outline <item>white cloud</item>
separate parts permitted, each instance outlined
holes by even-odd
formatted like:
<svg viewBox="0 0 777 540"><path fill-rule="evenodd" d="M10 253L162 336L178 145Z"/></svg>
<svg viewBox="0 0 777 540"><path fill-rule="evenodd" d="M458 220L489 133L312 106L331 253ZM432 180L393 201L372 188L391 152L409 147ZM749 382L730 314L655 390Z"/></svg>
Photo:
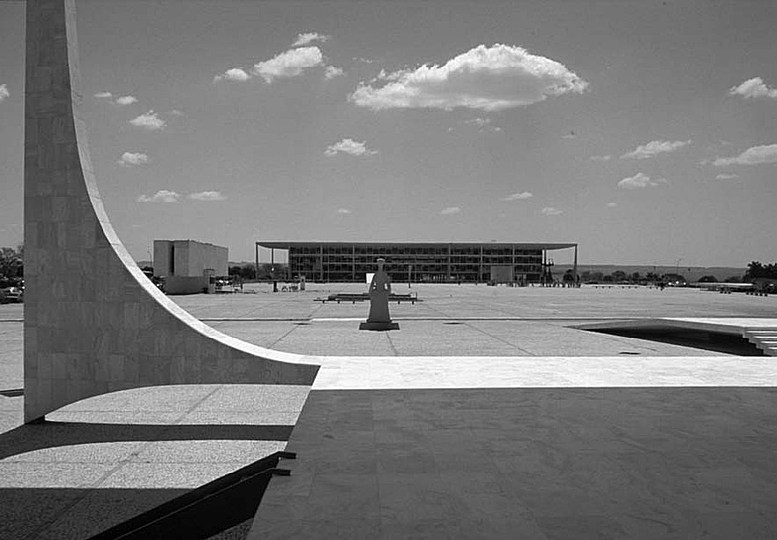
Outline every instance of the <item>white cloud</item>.
<svg viewBox="0 0 777 540"><path fill-rule="evenodd" d="M613 202L609 202L605 205L609 208L613 208L618 206L617 203Z"/></svg>
<svg viewBox="0 0 777 540"><path fill-rule="evenodd" d="M240 68L232 68L227 70L222 74L214 77L214 83L222 80L235 81L243 82L248 80L250 76L246 71Z"/></svg>
<svg viewBox="0 0 777 540"><path fill-rule="evenodd" d="M667 179L661 178L653 180L648 176L640 172L633 176L625 178L618 182L617 186L623 189L639 189L651 186L656 186L663 183L667 183Z"/></svg>
<svg viewBox="0 0 777 540"><path fill-rule="evenodd" d="M162 129L166 126L166 122L157 115L153 110L150 110L129 121L130 124L150 130L158 130Z"/></svg>
<svg viewBox="0 0 777 540"><path fill-rule="evenodd" d="M721 173L722 174L718 174L715 178L717 180L727 180L739 178L739 175L735 174Z"/></svg>
<svg viewBox="0 0 777 540"><path fill-rule="evenodd" d="M459 107L490 111L495 111L527 105L544 100L548 97L569 93L582 93L589 84L560 63L545 57L531 54L521 47L497 44L490 47L481 45L457 56L441 66L423 65L414 70L400 70L378 78L387 81L382 87L372 87L373 82L361 84L348 98L357 105L377 110L393 108L436 108L448 110Z"/></svg>
<svg viewBox="0 0 777 540"><path fill-rule="evenodd" d="M112 93L107 91L103 91L94 94L94 97L99 98L112 98Z"/></svg>
<svg viewBox="0 0 777 540"><path fill-rule="evenodd" d="M215 201L219 201L226 200L227 197L217 191L202 191L204 192L190 193L189 198L194 200L208 202Z"/></svg>
<svg viewBox="0 0 777 540"><path fill-rule="evenodd" d="M740 95L746 98L766 97L774 99L777 99L777 88L769 88L760 77L755 77L743 82L740 85L732 87L729 91L729 95Z"/></svg>
<svg viewBox="0 0 777 540"><path fill-rule="evenodd" d="M671 152L683 147L691 143L691 141L665 141L655 140L643 145L641 145L631 152L624 154L619 158L624 159L645 159L653 157L658 154Z"/></svg>
<svg viewBox="0 0 777 540"><path fill-rule="evenodd" d="M326 66L324 74L325 78L329 80L339 76L342 76L344 73L343 69L335 66Z"/></svg>
<svg viewBox="0 0 777 540"><path fill-rule="evenodd" d="M562 139L572 139L576 138L577 135L573 132L575 131L571 131L571 132L562 136Z"/></svg>
<svg viewBox="0 0 777 540"><path fill-rule="evenodd" d="M599 161L603 162L608 161L611 159L611 155L594 155L596 156L591 156L590 159L592 161Z"/></svg>
<svg viewBox="0 0 777 540"><path fill-rule="evenodd" d="M0 87L0 102L1 102L7 98L10 97L10 93L7 87L7 84L1 84Z"/></svg>
<svg viewBox="0 0 777 540"><path fill-rule="evenodd" d="M261 77L268 83L272 83L275 78L285 78L298 76L306 69L322 65L323 61L323 57L319 48L314 46L288 50L275 56L275 57L269 60L255 64L252 69L252 73Z"/></svg>
<svg viewBox="0 0 777 540"><path fill-rule="evenodd" d="M337 211L338 214L350 214L353 212L349 209L345 208L339 208Z"/></svg>
<svg viewBox="0 0 777 540"><path fill-rule="evenodd" d="M177 109L172 109L169 113L170 115L179 116L185 116L185 114L181 111Z"/></svg>
<svg viewBox="0 0 777 540"><path fill-rule="evenodd" d="M488 118L477 117L472 119L464 121L465 124L477 126L481 130L489 130L497 132L501 132L502 131L501 127L496 126L492 125L492 119Z"/></svg>
<svg viewBox="0 0 777 540"><path fill-rule="evenodd" d="M177 202L181 195L173 191L165 190L160 190L150 197L145 195L140 195L137 200L138 202L157 203L173 203Z"/></svg>
<svg viewBox="0 0 777 540"><path fill-rule="evenodd" d="M143 165L148 163L149 159L147 154L138 152L124 152L120 158L117 163L122 166L128 166Z"/></svg>
<svg viewBox="0 0 777 540"><path fill-rule="evenodd" d="M324 153L327 156L332 157L342 152L348 154L356 156L360 156L377 154L379 152L366 148L366 142L358 142L349 138L345 138L340 141L332 145L328 146Z"/></svg>
<svg viewBox="0 0 777 540"><path fill-rule="evenodd" d="M456 214L461 212L461 208L456 206L452 207L447 207L441 210L440 213L442 215L449 215Z"/></svg>
<svg viewBox="0 0 777 540"><path fill-rule="evenodd" d="M308 33L302 33L298 34L296 41L292 45L292 47L295 47L307 45L315 41L324 42L328 41L331 36L319 34L315 32Z"/></svg>
<svg viewBox="0 0 777 540"><path fill-rule="evenodd" d="M518 192L507 196L502 199L503 201L507 201L524 200L533 197L533 194L529 192Z"/></svg>
<svg viewBox="0 0 777 540"><path fill-rule="evenodd" d="M717 158L711 163L715 166L744 165L752 165L777 163L777 144L765 145L752 147L747 149L738 156L729 158Z"/></svg>
<svg viewBox="0 0 777 540"><path fill-rule="evenodd" d="M123 96L116 99L115 102L116 104L124 106L138 102L137 98L133 96L127 95L129 96Z"/></svg>
<svg viewBox="0 0 777 540"><path fill-rule="evenodd" d="M541 211L542 214L548 216L553 216L562 214L563 212L562 210L552 207L544 207Z"/></svg>

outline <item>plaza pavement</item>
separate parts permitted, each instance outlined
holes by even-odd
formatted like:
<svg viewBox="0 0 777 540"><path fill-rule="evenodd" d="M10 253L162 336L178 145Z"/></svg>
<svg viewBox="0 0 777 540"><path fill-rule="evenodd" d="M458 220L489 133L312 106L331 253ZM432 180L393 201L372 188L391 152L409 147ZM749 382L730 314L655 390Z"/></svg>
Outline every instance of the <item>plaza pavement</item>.
<svg viewBox="0 0 777 540"><path fill-rule="evenodd" d="M330 358L313 358L323 366L313 388L291 387L202 385L140 389L91 398L49 414L45 424L22 426L22 371L21 306L0 306L0 467L0 538L83 538L194 487L287 446L299 453L290 478L274 478L252 527L251 537L357 537L692 538L769 538L777 535L777 466L770 455L775 441L777 367L769 357L745 357L650 341L591 333L572 328L581 323L646 317L767 318L777 314L777 299L686 290L503 288L441 285L413 286L424 302L390 307L402 330L379 334L355 330L368 305L314 302L316 296L362 288L352 285L314 287L304 293L273 293L258 285L255 294L179 297L175 301L228 334L265 346L308 355L337 354Z"/></svg>

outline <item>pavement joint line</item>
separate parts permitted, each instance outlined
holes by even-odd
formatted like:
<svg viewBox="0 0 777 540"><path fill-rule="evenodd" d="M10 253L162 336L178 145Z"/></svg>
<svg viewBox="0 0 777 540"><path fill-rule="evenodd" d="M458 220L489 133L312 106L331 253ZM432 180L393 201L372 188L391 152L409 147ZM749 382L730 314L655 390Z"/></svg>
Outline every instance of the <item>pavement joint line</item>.
<svg viewBox="0 0 777 540"><path fill-rule="evenodd" d="M159 438L155 440L140 441L138 446L133 449L127 456L119 460L117 465L102 475L102 476L96 483L91 486L91 489L99 489L102 484L111 476L119 470L127 465L148 447L154 443L158 442ZM218 391L223 389L224 385L218 385L187 409L177 418L170 424L159 424L164 427L160 432L160 436L176 426L181 425L182 421L205 401Z"/></svg>
<svg viewBox="0 0 777 540"><path fill-rule="evenodd" d="M390 333L391 332L384 332L385 335L391 350L392 350L394 356L401 356L398 352L391 338Z"/></svg>
<svg viewBox="0 0 777 540"><path fill-rule="evenodd" d="M301 327L297 325L293 325L292 327L281 336L271 343L268 347L268 348L272 349L276 347L279 343L293 332L299 328Z"/></svg>
<svg viewBox="0 0 777 540"><path fill-rule="evenodd" d="M511 347L523 352L527 355L531 357L536 357L537 355L510 342L504 339L486 332L486 331L466 322L464 325L491 338L501 342Z"/></svg>

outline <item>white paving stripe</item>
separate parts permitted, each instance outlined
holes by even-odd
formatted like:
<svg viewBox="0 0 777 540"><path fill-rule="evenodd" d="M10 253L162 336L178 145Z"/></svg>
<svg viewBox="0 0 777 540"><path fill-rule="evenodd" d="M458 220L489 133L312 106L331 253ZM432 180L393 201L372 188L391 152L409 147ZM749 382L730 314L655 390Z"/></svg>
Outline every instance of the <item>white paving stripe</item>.
<svg viewBox="0 0 777 540"><path fill-rule="evenodd" d="M777 387L777 362L771 357L706 356L700 357L611 357L316 357L315 362L321 365L312 390L350 390L480 388L573 388L622 387Z"/></svg>

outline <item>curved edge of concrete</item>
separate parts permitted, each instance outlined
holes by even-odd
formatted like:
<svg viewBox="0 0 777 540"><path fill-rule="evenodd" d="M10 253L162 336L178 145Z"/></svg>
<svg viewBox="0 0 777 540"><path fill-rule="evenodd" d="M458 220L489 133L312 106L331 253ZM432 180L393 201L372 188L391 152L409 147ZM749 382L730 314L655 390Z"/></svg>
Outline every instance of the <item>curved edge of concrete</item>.
<svg viewBox="0 0 777 540"><path fill-rule="evenodd" d="M25 157L25 237L26 279L24 338L25 423L41 419L49 412L76 401L112 391L164 384L243 383L312 385L319 367L314 358L262 348L226 335L202 323L165 296L141 272L111 226L98 191L88 148L85 124L77 117L80 102L75 0L28 0L26 22Z"/></svg>

